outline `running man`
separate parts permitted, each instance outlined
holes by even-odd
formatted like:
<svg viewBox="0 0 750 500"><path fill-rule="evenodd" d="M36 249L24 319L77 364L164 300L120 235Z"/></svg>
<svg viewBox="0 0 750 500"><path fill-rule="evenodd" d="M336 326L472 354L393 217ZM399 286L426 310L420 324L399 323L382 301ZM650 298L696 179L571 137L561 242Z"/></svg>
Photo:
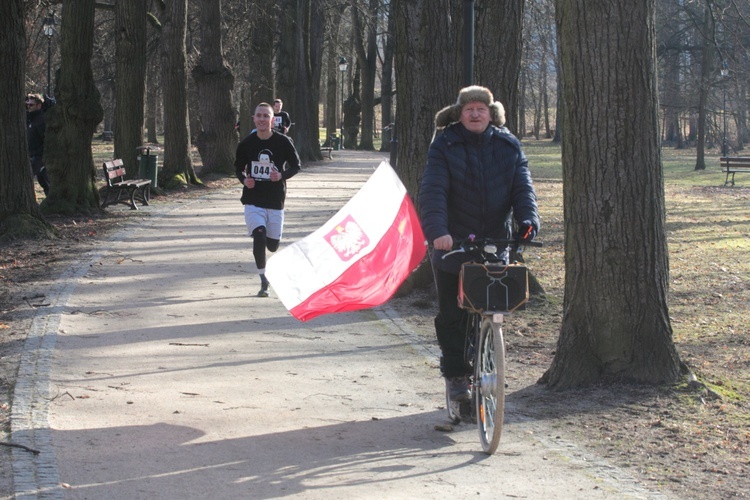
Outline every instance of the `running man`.
<svg viewBox="0 0 750 500"><path fill-rule="evenodd" d="M259 297L268 297L269 283L265 276L266 251L275 252L278 248L282 234L284 218L284 205L286 193L286 180L298 173L301 166L298 154L291 140L285 134L273 131L274 109L269 103L262 103L257 106L253 117L255 130L238 144L235 163L237 179L244 185L241 200L243 206L248 235L253 238L253 255L261 282Z"/></svg>

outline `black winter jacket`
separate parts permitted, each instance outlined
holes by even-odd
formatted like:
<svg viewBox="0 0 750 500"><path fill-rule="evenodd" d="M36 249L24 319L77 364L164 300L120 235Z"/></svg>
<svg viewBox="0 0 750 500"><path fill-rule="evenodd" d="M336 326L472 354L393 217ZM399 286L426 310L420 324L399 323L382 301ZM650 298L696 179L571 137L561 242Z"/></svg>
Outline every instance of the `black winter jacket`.
<svg viewBox="0 0 750 500"><path fill-rule="evenodd" d="M475 134L469 131L460 123L454 123L445 128L444 132L434 139L429 149L427 163L421 182L419 193L419 210L423 230L429 243L442 236L449 234L455 239L465 239L472 233L478 238L510 238L511 212L518 223L530 222L538 232L540 225L536 197L527 161L518 139L509 132L507 128L490 125L483 134ZM432 258L435 266L444 271L458 274L461 263L467 260L464 254L455 254L447 259L440 259L445 252L435 251Z"/></svg>
<svg viewBox="0 0 750 500"><path fill-rule="evenodd" d="M29 154L30 157L41 156L43 155L46 125L44 112L41 110L31 112L27 112L27 142Z"/></svg>

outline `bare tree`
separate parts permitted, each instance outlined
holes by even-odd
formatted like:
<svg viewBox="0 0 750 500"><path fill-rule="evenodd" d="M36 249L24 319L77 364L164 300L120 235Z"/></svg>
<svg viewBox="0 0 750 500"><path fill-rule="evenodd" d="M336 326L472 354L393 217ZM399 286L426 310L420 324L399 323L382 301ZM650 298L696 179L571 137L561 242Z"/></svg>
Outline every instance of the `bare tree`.
<svg viewBox="0 0 750 500"><path fill-rule="evenodd" d="M506 110L507 127L514 133L518 133L519 85L518 79L521 68L523 19L525 0L481 0L476 3L476 14L477 22L475 46L475 71L476 83L490 88L495 98L503 103Z"/></svg>
<svg viewBox="0 0 750 500"><path fill-rule="evenodd" d="M201 47L199 63L191 70L199 95L199 112L200 130L196 143L206 170L230 174L234 172L234 160L238 137L235 128L235 117L231 102L231 92L234 82L234 76L224 60L223 55L221 35L221 3L214 0L202 0L201 5Z"/></svg>
<svg viewBox="0 0 750 500"><path fill-rule="evenodd" d="M157 118L160 101L159 102L160 88L160 69L158 63L158 57L153 57L148 60L146 83L146 98L145 119L146 139L148 143L154 144L158 144L157 123Z"/></svg>
<svg viewBox="0 0 750 500"><path fill-rule="evenodd" d="M712 10L713 1L708 1L704 8L703 15L704 19L703 32L707 34L703 44L702 58L700 66L700 74L698 92L698 138L696 150L696 159L695 170L705 170L706 166L705 161L706 131L707 119L707 105L713 81L715 48L712 41L715 39L716 25L714 14Z"/></svg>
<svg viewBox="0 0 750 500"><path fill-rule="evenodd" d="M322 160L319 141L319 121L318 100L322 70L322 59L325 19L325 12L323 6L323 0L311 0L304 3L298 14L298 24L303 28L297 32L296 61L296 77L298 84L295 89L296 123L295 139L297 148L301 159L314 160ZM309 96L316 96L312 100Z"/></svg>
<svg viewBox="0 0 750 500"><path fill-rule="evenodd" d="M339 66L342 58L346 52L342 47L342 40L346 38L345 32L349 24L346 20L349 16L343 16L349 5L349 0L328 0L327 7L327 22L325 30L326 65L325 76L326 80L325 91L325 122L327 140L335 135L339 135L343 126L343 98L344 76ZM347 60L347 65L352 62ZM343 137L338 138L343 142ZM330 142L328 146L334 146Z"/></svg>
<svg viewBox="0 0 750 500"><path fill-rule="evenodd" d="M461 6L449 0L393 0L391 6L395 11L397 21L395 62L397 95L396 130L398 145L398 159L397 170L406 188L415 199L427 157L427 152L434 130L434 115L441 108L455 102L460 85L460 54L462 26Z"/></svg>
<svg viewBox="0 0 750 500"><path fill-rule="evenodd" d="M279 31L281 35L278 41L276 60L276 92L275 97L281 98L284 102L284 106L294 123L296 121L296 104L295 100L296 78L296 62L298 37L296 32L304 29L298 23L299 18L300 2L306 0L283 0L279 18ZM297 131L296 124L291 128L290 135L295 136Z"/></svg>
<svg viewBox="0 0 750 500"><path fill-rule="evenodd" d="M381 107L383 131L382 134L381 151L387 152L391 150L392 129L389 125L393 124L393 76L394 72L393 68L395 49L396 20L393 8L390 2L385 16L387 16L387 29L383 36L384 46L383 61L381 79Z"/></svg>
<svg viewBox="0 0 750 500"><path fill-rule="evenodd" d="M164 153L163 170L160 177L165 180L159 184L168 189L183 185L200 183L195 173L190 155L189 121L188 115L186 36L187 14L187 0L174 0L165 3L164 19L162 23L161 50L164 114Z"/></svg>
<svg viewBox="0 0 750 500"><path fill-rule="evenodd" d="M624 4L617 0L603 0L594 3L583 0L557 0L556 9L563 88L563 164L565 220L565 290L562 325L554 361L542 379L550 388L562 389L604 381L621 380L657 384L674 382L680 373L680 361L674 345L667 304L668 262L665 228L665 205L659 139L655 57L654 0Z"/></svg>
<svg viewBox="0 0 750 500"><path fill-rule="evenodd" d="M147 9L146 0L134 0L125 2L115 2L115 24L116 64L114 128L114 157L123 159L129 178L137 177L138 173L136 148L143 144L144 105L146 70L146 43Z"/></svg>
<svg viewBox="0 0 750 500"><path fill-rule="evenodd" d="M275 97L274 82L274 43L276 39L275 34L280 7L276 4L257 0L253 0L250 4L249 23L248 27L249 32L247 47L240 53L248 74L240 85L241 92L240 115L240 137L244 137L254 128L253 117L255 107L262 102L272 103Z"/></svg>
<svg viewBox="0 0 750 500"><path fill-rule="evenodd" d="M26 145L25 120L23 101L25 66L25 49L26 41L24 26L23 0L6 0L0 4L0 65L7 74L0 80L0 91L5 98L0 103L0 112L5 118L6 128L0 136L0 241L12 239L23 236L50 236L51 228L44 220L34 197L33 182Z"/></svg>
<svg viewBox="0 0 750 500"><path fill-rule="evenodd" d="M323 30L325 23L324 13L321 0L285 0L280 19L281 36L277 60L277 96L282 98L294 124L290 132L302 160L318 160L322 158L319 147L319 133L318 100L322 62Z"/></svg>
<svg viewBox="0 0 750 500"><path fill-rule="evenodd" d="M42 202L41 209L46 212L71 214L98 211L99 199L96 183L96 170L93 163L92 148L92 137L103 117L103 112L100 102L100 94L94 82L91 61L93 44L95 0L81 0L74 2L64 2L62 13L62 30L61 63L55 89L57 105L47 111L47 124L44 155L45 164L49 172L51 185L49 197Z"/></svg>
<svg viewBox="0 0 750 500"><path fill-rule="evenodd" d="M366 150L373 150L374 97L377 59L377 34L376 30L379 10L379 0L369 0L367 7L362 0L351 0L351 8L354 31L353 44L355 48L361 74L361 85L360 89L362 117L359 149Z"/></svg>

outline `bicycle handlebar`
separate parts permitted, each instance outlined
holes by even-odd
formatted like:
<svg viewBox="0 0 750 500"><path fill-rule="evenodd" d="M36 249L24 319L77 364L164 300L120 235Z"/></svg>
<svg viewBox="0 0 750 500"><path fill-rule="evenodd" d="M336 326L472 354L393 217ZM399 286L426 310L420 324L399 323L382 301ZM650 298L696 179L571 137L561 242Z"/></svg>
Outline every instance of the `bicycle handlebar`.
<svg viewBox="0 0 750 500"><path fill-rule="evenodd" d="M491 256L498 259L497 252L507 247L518 254L523 253L524 247L528 246L535 247L542 247L544 243L536 241L522 241L518 238L498 238L500 239L488 238L476 239L472 234L468 238L464 239L454 240L453 249L442 256L442 260L451 255L458 253L468 253L486 257Z"/></svg>

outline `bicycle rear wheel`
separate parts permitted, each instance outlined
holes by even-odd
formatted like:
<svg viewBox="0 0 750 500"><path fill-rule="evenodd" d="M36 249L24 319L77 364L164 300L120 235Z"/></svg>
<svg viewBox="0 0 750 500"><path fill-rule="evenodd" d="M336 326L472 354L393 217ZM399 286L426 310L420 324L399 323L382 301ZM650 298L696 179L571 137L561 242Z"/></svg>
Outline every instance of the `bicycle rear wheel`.
<svg viewBox="0 0 750 500"><path fill-rule="evenodd" d="M482 446L485 453L492 454L496 451L501 437L504 413L505 393L505 351L502 330L499 324L486 317L482 322L478 342L476 346L475 371L474 383L476 387L476 412L478 429Z"/></svg>

